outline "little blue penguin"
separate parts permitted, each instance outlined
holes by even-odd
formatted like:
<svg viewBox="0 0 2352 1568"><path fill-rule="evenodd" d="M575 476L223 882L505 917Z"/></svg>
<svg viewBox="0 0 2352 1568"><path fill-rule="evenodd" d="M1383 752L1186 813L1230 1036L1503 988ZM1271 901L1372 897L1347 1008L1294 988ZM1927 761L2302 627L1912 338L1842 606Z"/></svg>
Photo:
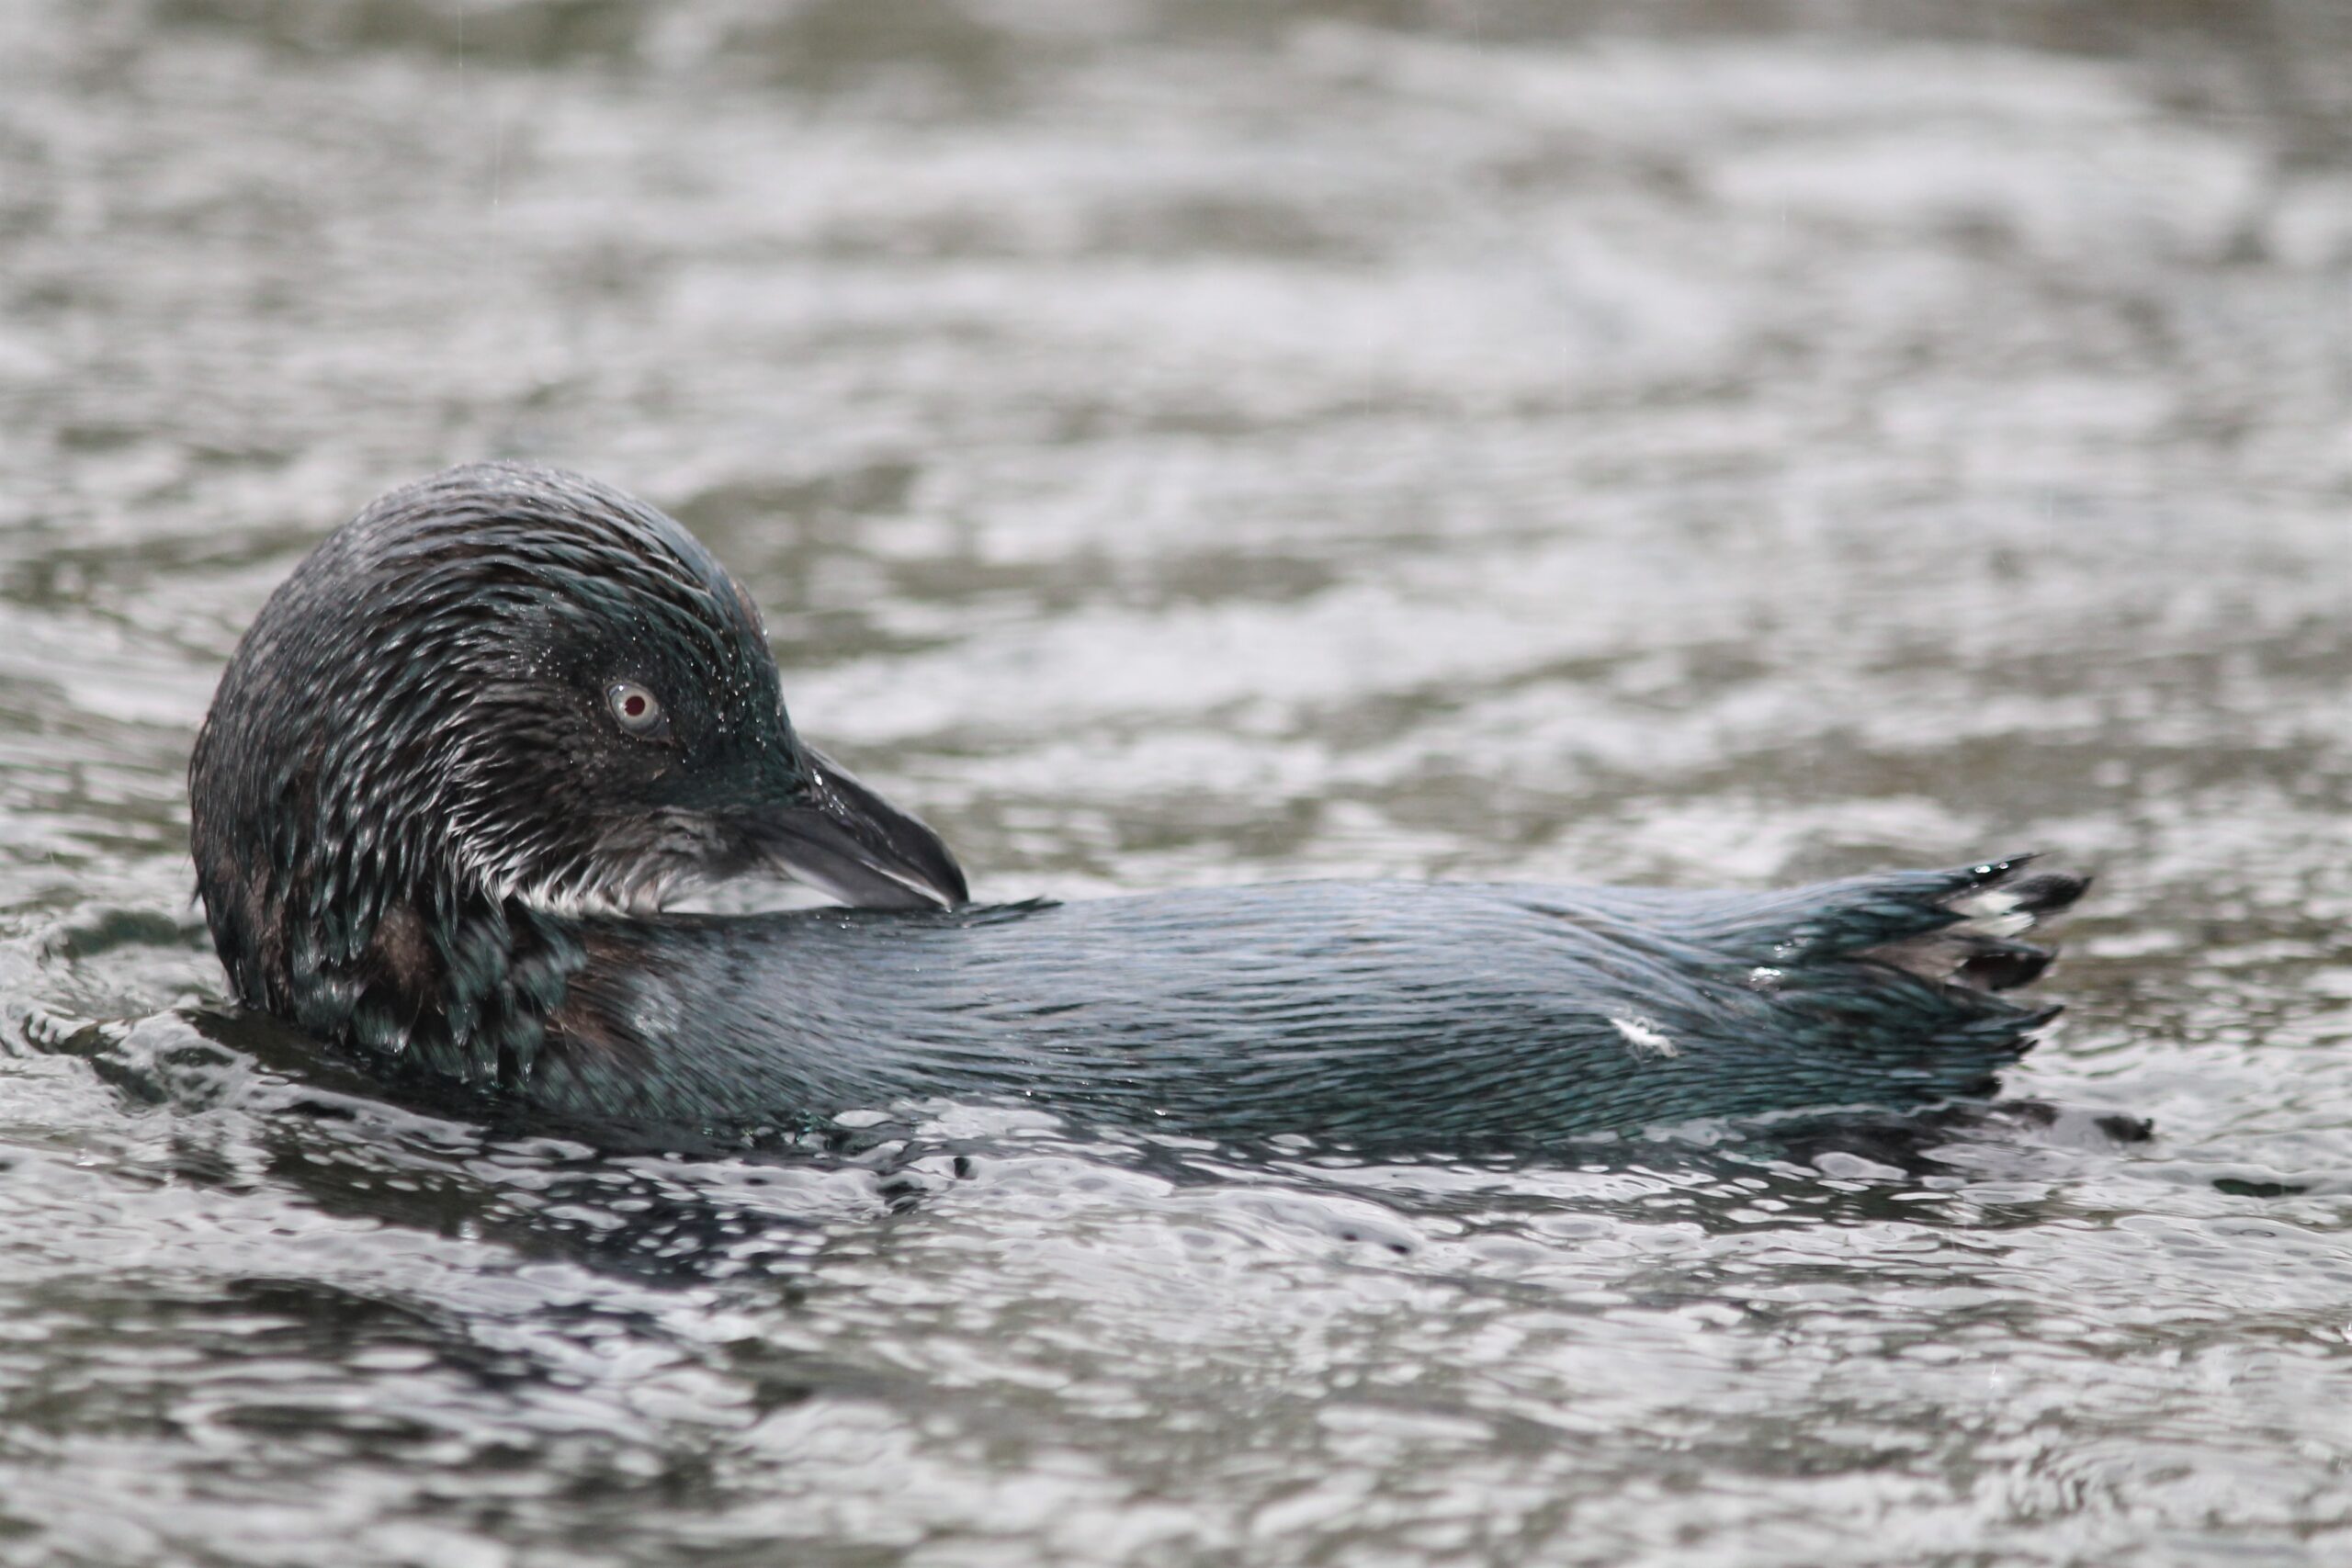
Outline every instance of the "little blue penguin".
<svg viewBox="0 0 2352 1568"><path fill-rule="evenodd" d="M206 917L235 998L368 1063L381 1083L479 1096L515 1112L638 1136L739 1139L820 1129L845 1112L935 1101L1027 1103L1086 1123L1242 1142L1298 1134L1327 1144L1431 1150L1530 1147L1662 1124L1814 1108L1905 1108L1985 1093L2055 1010L2007 1000L2051 958L2019 937L2086 885L2012 860L1876 874L1767 893L1501 885L1313 882L1191 890L1066 903L977 904L943 840L801 739L789 721L760 613L743 588L677 522L604 483L545 468L503 463L462 467L388 493L327 537L273 594L231 658L190 761L193 853ZM746 874L795 875L842 905L730 917L664 909L677 891Z"/></svg>

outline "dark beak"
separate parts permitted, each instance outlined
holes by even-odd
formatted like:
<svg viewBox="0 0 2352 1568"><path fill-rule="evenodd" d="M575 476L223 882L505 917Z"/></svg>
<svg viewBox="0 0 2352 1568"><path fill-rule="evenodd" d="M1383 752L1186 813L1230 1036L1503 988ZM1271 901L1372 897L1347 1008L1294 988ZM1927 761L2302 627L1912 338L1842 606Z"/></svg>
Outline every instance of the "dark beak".
<svg viewBox="0 0 2352 1568"><path fill-rule="evenodd" d="M811 885L852 907L888 909L955 908L968 900L965 874L940 837L918 818L900 811L821 753L803 746L807 785L787 807L763 814L754 830L758 856L773 868Z"/></svg>

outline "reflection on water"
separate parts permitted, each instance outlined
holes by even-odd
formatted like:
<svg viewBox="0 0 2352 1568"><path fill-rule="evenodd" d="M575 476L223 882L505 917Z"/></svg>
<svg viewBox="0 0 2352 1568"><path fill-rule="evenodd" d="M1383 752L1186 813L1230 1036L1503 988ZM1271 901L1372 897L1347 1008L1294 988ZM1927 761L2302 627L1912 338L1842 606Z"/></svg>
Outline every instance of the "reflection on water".
<svg viewBox="0 0 2352 1568"><path fill-rule="evenodd" d="M619 0L34 0L0 21L0 1560L73 1562L610 1562L2328 1561L2352 1525L2352 971L2346 591L2352 584L2352 22L2329 4L1635 4ZM1609 1143L1546 1165L1369 1164L1331 1149L1080 1144L1052 1122L944 1108L753 1159L610 1155L383 1101L271 1029L229 1019L189 897L180 769L220 662L263 596L316 535L389 483L485 453L582 466L666 504L709 539L768 605L797 721L945 829L990 897L1340 874L1747 883L2047 844L2102 878L2053 984L2074 1010L1989 1116Z"/></svg>

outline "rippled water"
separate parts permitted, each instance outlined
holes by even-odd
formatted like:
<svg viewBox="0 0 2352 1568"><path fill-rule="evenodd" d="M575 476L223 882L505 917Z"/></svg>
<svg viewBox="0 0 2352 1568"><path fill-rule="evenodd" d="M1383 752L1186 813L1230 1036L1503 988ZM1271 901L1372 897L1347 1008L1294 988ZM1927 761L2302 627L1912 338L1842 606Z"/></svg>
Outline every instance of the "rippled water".
<svg viewBox="0 0 2352 1568"><path fill-rule="evenodd" d="M2329 1562L2352 1555L2352 16L2326 1L1933 6L752 0L20 0L0 17L0 1560L42 1564ZM263 596L316 536L390 483L485 453L545 457L634 488L700 530L767 604L799 725L942 826L989 897L1336 874L1747 884L2043 845L2101 877L2052 985L2074 1007L1988 1121L1597 1145L1577 1164L1371 1165L1305 1145L1277 1161L1182 1144L1087 1146L1046 1121L946 1111L912 1138L764 1161L628 1159L395 1109L277 1037L214 1018L222 986L190 905L180 770L220 661Z"/></svg>

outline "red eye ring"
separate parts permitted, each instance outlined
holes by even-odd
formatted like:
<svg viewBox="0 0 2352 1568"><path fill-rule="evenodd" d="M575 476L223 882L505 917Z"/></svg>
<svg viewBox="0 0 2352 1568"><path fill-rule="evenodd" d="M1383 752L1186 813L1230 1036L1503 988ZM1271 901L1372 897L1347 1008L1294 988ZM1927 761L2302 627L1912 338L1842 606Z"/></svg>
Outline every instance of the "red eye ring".
<svg viewBox="0 0 2352 1568"><path fill-rule="evenodd" d="M662 706L650 691L636 682L616 681L608 687L607 697L614 717L626 731L639 736L652 732L662 721Z"/></svg>

